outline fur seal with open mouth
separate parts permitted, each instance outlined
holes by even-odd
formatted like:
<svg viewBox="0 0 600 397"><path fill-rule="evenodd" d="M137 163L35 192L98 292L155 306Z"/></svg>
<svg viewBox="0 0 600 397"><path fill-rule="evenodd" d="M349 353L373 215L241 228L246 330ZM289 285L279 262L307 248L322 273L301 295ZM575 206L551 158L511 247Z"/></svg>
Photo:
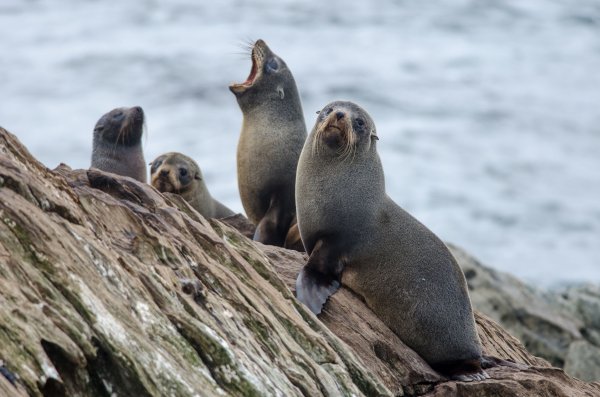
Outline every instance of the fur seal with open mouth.
<svg viewBox="0 0 600 397"><path fill-rule="evenodd" d="M238 185L242 203L248 218L257 226L254 239L265 244L283 246L295 214L295 181L297 164L307 133L300 99L295 81L290 70L282 59L272 52L263 40L259 40L253 45L251 54L252 68L247 80L240 84L232 84L229 88L235 95L243 115L243 123L237 150L237 165Z"/></svg>

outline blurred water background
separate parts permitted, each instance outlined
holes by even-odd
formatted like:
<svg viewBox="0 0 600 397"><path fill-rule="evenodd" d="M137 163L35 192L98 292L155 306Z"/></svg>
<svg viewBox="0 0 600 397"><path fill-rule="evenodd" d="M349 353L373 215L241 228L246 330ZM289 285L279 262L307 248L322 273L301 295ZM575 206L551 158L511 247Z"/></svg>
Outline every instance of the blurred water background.
<svg viewBox="0 0 600 397"><path fill-rule="evenodd" d="M195 158L202 168L213 195L235 210L242 211L236 184L235 154L242 116L227 84L246 80L251 64L243 43L262 37L287 63L294 74L302 97L307 125L312 129L316 110L335 99L353 100L368 110L376 122L389 195L444 239L463 246L487 264L543 286L585 281L600 281L600 2L592 0L462 0L406 1L378 0L369 2L265 0L261 1L127 0L0 0L0 125L14 133L51 169L63 161L75 169L89 167L93 127L98 118L113 107L140 105L146 110L148 132L144 145L147 162L166 151L181 151Z"/></svg>

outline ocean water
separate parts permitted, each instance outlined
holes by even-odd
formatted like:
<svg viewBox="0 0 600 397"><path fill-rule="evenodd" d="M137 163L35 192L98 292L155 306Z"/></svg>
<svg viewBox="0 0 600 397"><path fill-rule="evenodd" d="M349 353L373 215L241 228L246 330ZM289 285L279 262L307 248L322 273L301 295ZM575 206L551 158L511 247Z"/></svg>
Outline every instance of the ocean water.
<svg viewBox="0 0 600 397"><path fill-rule="evenodd" d="M62 161L77 169L89 167L93 126L100 116L114 107L141 105L148 116L144 150L148 161L167 151L181 151L197 159L214 196L235 210L242 211L236 184L235 153L242 117L228 84L245 80L251 65L245 44L261 37L284 59L293 72L302 97L307 125L312 129L316 111L334 99L353 100L368 110L376 122L388 194L445 240L461 245L488 264L545 287L567 282L600 281L600 2L591 0L462 0L406 1L378 0L370 2L277 0L200 2L191 0L103 0L1 0L0 5L0 125L15 133L39 159L52 169Z"/></svg>

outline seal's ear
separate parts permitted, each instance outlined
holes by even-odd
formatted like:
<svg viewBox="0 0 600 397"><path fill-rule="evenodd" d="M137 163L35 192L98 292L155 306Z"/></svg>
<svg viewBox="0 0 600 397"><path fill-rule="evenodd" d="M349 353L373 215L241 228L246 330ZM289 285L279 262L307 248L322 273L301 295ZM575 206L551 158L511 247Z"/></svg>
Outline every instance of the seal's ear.
<svg viewBox="0 0 600 397"><path fill-rule="evenodd" d="M371 130L370 137L376 140L380 140L379 139L375 131L373 130L372 132Z"/></svg>
<svg viewBox="0 0 600 397"><path fill-rule="evenodd" d="M277 89L277 91L279 95L280 99L284 99L285 94L284 91L283 87L282 86L278 86Z"/></svg>
<svg viewBox="0 0 600 397"><path fill-rule="evenodd" d="M199 180L201 180L200 175L197 173L194 174L194 179Z"/></svg>

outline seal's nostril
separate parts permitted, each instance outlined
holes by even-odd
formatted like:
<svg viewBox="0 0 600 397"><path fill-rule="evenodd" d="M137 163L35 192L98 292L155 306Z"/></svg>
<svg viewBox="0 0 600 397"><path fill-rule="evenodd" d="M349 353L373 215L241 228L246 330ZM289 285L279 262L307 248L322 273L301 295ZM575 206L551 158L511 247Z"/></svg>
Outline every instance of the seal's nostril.
<svg viewBox="0 0 600 397"><path fill-rule="evenodd" d="M336 116L337 120L339 120L344 117L344 113L340 111L338 111L337 113L336 111Z"/></svg>
<svg viewBox="0 0 600 397"><path fill-rule="evenodd" d="M159 175L162 177L166 177L169 173L169 171L167 170L161 170Z"/></svg>

